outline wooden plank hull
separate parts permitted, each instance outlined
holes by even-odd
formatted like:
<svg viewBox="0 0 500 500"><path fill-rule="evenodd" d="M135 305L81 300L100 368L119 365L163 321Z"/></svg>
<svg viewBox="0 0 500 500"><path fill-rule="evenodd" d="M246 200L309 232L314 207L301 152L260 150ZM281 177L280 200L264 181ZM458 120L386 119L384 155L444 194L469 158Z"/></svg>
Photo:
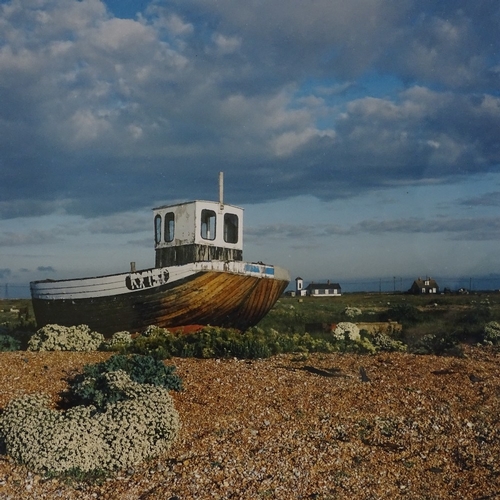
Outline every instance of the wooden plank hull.
<svg viewBox="0 0 500 500"><path fill-rule="evenodd" d="M86 279L36 282L31 284L33 306L38 327L53 323L68 326L82 324L87 324L94 330L108 336L118 331L140 332L151 324L166 328L187 326L195 324L231 327L243 330L256 324L271 308L282 294L289 282L288 272L277 267L239 262L227 262L215 261L163 268Z"/></svg>

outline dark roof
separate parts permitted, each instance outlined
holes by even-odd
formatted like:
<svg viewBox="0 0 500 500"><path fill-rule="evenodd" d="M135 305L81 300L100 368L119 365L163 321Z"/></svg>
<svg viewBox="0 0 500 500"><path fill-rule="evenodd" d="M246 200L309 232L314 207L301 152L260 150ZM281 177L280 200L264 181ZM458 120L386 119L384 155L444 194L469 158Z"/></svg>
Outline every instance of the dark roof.
<svg viewBox="0 0 500 500"><path fill-rule="evenodd" d="M423 288L427 286L431 288L438 288L438 284L437 284L436 280L435 280L431 278L423 279L419 278L413 282L415 286L416 284L419 288ZM426 286L426 281L428 283Z"/></svg>
<svg viewBox="0 0 500 500"><path fill-rule="evenodd" d="M341 288L340 284L336 283L310 283L306 288L306 290L315 289L321 290L332 289L341 289Z"/></svg>

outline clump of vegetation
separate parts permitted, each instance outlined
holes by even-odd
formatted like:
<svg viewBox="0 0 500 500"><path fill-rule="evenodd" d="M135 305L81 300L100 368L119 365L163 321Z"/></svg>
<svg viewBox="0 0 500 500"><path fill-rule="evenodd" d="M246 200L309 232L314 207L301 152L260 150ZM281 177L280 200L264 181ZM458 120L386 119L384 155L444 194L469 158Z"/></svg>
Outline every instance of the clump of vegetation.
<svg viewBox="0 0 500 500"><path fill-rule="evenodd" d="M4 334L0 334L0 351L6 352L9 351L16 351L20 349L21 345L21 341L15 338L10 335Z"/></svg>
<svg viewBox="0 0 500 500"><path fill-rule="evenodd" d="M106 372L103 376L111 392L124 394L126 399L109 403L102 412L96 412L95 407L82 405L73 407L66 411L50 409L50 398L40 394L31 394L11 401L0 416L0 438L7 453L20 463L39 473L52 474L93 474L127 468L169 450L179 430L179 419L171 397L165 388L135 382L123 371Z"/></svg>
<svg viewBox="0 0 500 500"><path fill-rule="evenodd" d="M337 340L350 340L355 341L360 339L360 331L358 327L354 323L348 322L341 322L337 324L337 325L333 333L334 338Z"/></svg>
<svg viewBox="0 0 500 500"><path fill-rule="evenodd" d="M314 338L308 334L285 334L273 329L266 330L255 327L243 332L229 328L213 327L207 326L196 332L189 334L175 334L165 329L157 329L146 336L142 335L135 338L130 345L121 351L128 353L146 354L163 359L174 356L183 357L212 358L222 358L235 357L246 359L266 358L279 353L306 352L332 352L336 350L332 343L322 338Z"/></svg>
<svg viewBox="0 0 500 500"><path fill-rule="evenodd" d="M14 351L26 349L29 340L35 330L34 324L29 324L23 319L16 322L4 322L0 324L0 351Z"/></svg>
<svg viewBox="0 0 500 500"><path fill-rule="evenodd" d="M496 345L500 344L500 323L496 321L487 322L484 328L483 342L491 344Z"/></svg>
<svg viewBox="0 0 500 500"><path fill-rule="evenodd" d="M407 345L401 341L395 339L383 332L378 331L373 334L371 338L371 343L376 347L377 351L392 352L403 352L407 351Z"/></svg>
<svg viewBox="0 0 500 500"><path fill-rule="evenodd" d="M439 332L424 335L410 344L409 351L415 354L426 354L445 355L462 356L463 352L459 345L459 338L452 332Z"/></svg>
<svg viewBox="0 0 500 500"><path fill-rule="evenodd" d="M212 358L223 358L236 357L242 359L251 359L264 358L283 353L303 353L321 352L325 353L338 352L373 353L384 350L404 350L404 346L399 342L388 337L383 342L374 342L370 335L361 336L358 327L351 323L345 322L337 326L336 332L323 335L314 336L308 333L283 334L274 329L266 330L256 327L252 328L245 332L231 329L216 327L204 327L200 331L190 334L175 334L164 329L156 328L154 332L149 331L147 336L139 336L133 339L132 343L125 347L121 352L142 354L164 359L172 356L185 357Z"/></svg>
<svg viewBox="0 0 500 500"><path fill-rule="evenodd" d="M105 343L101 345L101 349L109 351L115 351L122 347L127 345L131 343L132 339L131 334L127 331L115 332L110 339L106 339Z"/></svg>
<svg viewBox="0 0 500 500"><path fill-rule="evenodd" d="M101 333L94 332L86 325L73 326L67 327L53 324L49 324L38 330L30 339L28 343L28 350L33 351L94 351L98 350L104 342L104 337Z"/></svg>
<svg viewBox="0 0 500 500"><path fill-rule="evenodd" d="M386 313L386 320L396 321L405 325L412 325L422 321L422 314L420 310L414 305L403 302L397 304L391 305L388 309Z"/></svg>
<svg viewBox="0 0 500 500"><path fill-rule="evenodd" d="M361 315L362 313L361 309L354 307L347 306L344 310L342 314L348 318L352 319L356 317Z"/></svg>
<svg viewBox="0 0 500 500"><path fill-rule="evenodd" d="M465 338L473 338L479 341L481 341L485 332L486 324L491 321L492 317L490 308L485 304L473 304L473 306L461 315L460 320L462 328L462 336Z"/></svg>
<svg viewBox="0 0 500 500"><path fill-rule="evenodd" d="M106 361L96 364L85 365L82 373L76 375L68 380L69 388L63 395L63 403L66 408L81 405L94 406L96 411L104 412L109 405L127 399L127 391L122 390L109 382L108 374L120 371L126 373L133 382L155 386L170 390L180 391L182 387L182 382L180 378L175 372L175 366L167 366L161 361L150 356L134 355L129 356L121 355L114 355Z"/></svg>

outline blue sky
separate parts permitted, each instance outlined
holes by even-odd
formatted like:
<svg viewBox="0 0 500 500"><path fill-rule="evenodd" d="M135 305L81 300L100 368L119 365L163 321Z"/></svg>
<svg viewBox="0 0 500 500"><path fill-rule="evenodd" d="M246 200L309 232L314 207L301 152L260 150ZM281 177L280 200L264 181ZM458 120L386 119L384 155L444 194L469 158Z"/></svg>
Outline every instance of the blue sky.
<svg viewBox="0 0 500 500"><path fill-rule="evenodd" d="M0 286L25 287L30 280L67 278L125 271L134 260L139 268L153 266L152 206L194 199L217 199L217 172L225 171L225 201L245 208L245 259L281 265L308 281L331 280L342 282L428 275L442 278L499 276L500 198L500 3L496 0L432 0L285 0L278 2L255 0L110 1L90 0L0 0Z"/></svg>

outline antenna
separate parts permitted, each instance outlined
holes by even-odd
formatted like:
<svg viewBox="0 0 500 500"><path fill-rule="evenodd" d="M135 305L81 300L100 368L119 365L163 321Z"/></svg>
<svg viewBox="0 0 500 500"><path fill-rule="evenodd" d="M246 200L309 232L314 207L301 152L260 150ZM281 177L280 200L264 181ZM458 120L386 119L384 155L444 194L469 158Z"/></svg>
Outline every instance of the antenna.
<svg viewBox="0 0 500 500"><path fill-rule="evenodd" d="M219 173L219 203L222 209L223 205L223 189L224 175L222 171L220 172Z"/></svg>

